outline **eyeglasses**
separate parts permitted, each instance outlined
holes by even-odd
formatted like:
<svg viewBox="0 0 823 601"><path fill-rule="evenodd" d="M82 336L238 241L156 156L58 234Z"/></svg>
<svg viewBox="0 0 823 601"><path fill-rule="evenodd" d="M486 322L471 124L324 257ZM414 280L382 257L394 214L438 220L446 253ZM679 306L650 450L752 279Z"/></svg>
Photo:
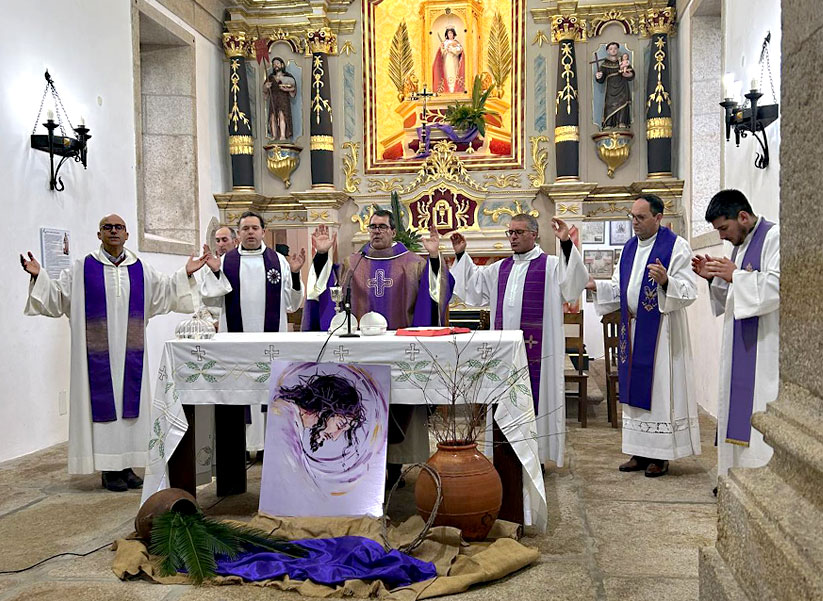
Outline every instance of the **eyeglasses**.
<svg viewBox="0 0 823 601"><path fill-rule="evenodd" d="M390 229L390 226L386 224L369 224L368 229L373 232L378 231L378 230L382 232L386 231Z"/></svg>
<svg viewBox="0 0 823 601"><path fill-rule="evenodd" d="M123 231L126 229L124 224L107 224L109 223L101 225L101 230L109 231L109 232L113 230L116 231Z"/></svg>
<svg viewBox="0 0 823 601"><path fill-rule="evenodd" d="M516 234L519 237L523 236L524 234L528 232L532 232L532 230L527 230L517 229L515 230L508 230L505 232L507 237L511 237Z"/></svg>

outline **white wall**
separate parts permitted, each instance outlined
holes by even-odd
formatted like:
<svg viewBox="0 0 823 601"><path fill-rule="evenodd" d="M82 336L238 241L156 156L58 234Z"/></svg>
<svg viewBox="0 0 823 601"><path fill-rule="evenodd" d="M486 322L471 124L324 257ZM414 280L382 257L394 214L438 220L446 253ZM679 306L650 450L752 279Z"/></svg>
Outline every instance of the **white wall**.
<svg viewBox="0 0 823 601"><path fill-rule="evenodd" d="M0 442L0 462L67 440L68 418L58 414L58 395L69 390L69 329L67 320L23 316L28 278L22 271L17 254L29 249L39 255L39 227L67 228L72 234L72 258L79 258L97 246L96 227L101 216L116 211L133 230L129 247L136 251L136 196L131 4L128 0L42 0L26 3L0 0L0 11L16 23L0 39L0 56L8 57L0 65L0 162L3 166L4 221L7 225L0 254L0 269L8 278L0 315L0 326L5 344L0 347L0 380L5 384L0 396L0 422L4 427ZM218 212L211 195L229 188L224 150L225 146L223 98L222 50L192 31L197 40L198 152L201 228ZM64 165L60 174L67 188L61 193L48 191L48 155L31 149L29 138L45 83L43 73L48 67L70 117L76 126L82 114L91 131L88 171L73 162ZM149 328L147 340L152 370L157 363L163 340L170 336L181 315L155 319ZM170 272L183 265L184 257L147 254L142 259L163 271ZM79 38L67 39L66 32L81 32ZM37 31L37 44L30 36ZM167 11L151 0L159 10Z"/></svg>

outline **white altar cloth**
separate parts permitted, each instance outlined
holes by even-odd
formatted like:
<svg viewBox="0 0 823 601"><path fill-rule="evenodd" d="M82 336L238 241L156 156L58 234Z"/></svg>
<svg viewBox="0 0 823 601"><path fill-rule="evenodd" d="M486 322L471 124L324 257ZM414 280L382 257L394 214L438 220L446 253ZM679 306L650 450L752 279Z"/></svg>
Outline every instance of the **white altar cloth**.
<svg viewBox="0 0 823 601"><path fill-rule="evenodd" d="M479 402L497 398L493 417L523 466L523 498L524 522L544 532L547 526L547 502L539 460L533 401L528 381L527 359L521 330L507 331L477 331L473 333L434 337L395 336L391 331L381 336L341 338L318 332L222 333L208 341L172 340L165 343L155 386L151 410L152 431L141 503L155 492L169 487L168 462L188 427L182 405L216 404L237 405L262 404L268 401L271 360L378 364L391 365L390 402L394 404L441 404L448 401L439 391L444 387L433 370L434 361L441 367L454 366L459 352L460 371L466 378L482 370ZM319 355L328 338L325 350Z"/></svg>

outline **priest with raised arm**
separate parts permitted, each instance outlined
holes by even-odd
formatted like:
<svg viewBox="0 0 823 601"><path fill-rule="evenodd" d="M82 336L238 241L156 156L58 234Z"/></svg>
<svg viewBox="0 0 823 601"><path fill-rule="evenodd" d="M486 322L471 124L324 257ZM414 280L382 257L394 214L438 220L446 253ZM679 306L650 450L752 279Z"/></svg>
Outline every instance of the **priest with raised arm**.
<svg viewBox="0 0 823 601"><path fill-rule="evenodd" d="M367 312L375 311L386 318L389 331L412 326L428 326L445 325L445 312L451 297L453 280L439 254L440 236L433 226L428 237L422 240L429 257L425 259L410 251L401 243L395 241L396 221L392 211L377 209L369 220L369 244L345 259L340 270L329 255L336 237L330 237L327 226L319 226L311 237L316 252L309 272L307 299L302 330L307 331L327 330L335 311L327 288L336 285L351 286L352 310L358 320ZM402 464L426 461L430 457L425 405L392 404L389 416L388 476L390 486L399 478Z"/></svg>
<svg viewBox="0 0 823 601"><path fill-rule="evenodd" d="M476 265L466 251L466 239L457 232L450 237L457 257L451 271L455 279L455 295L473 306L489 306L491 310L491 330L522 330L526 345L532 394L535 405L537 439L541 464L550 459L562 468L564 460L565 436L565 401L563 367L565 352L565 339L563 323L563 303L578 300L588 280L588 273L577 250L569 238L569 229L566 223L556 218L552 218L552 228L561 245L562 257L547 255L537 243L539 232L537 219L528 214L513 215L507 234L514 256L484 267Z"/></svg>
<svg viewBox="0 0 823 601"><path fill-rule="evenodd" d="M192 276L205 262L205 257L190 257L185 266L171 276L164 275L142 261L124 246L129 237L124 220L114 213L100 220L97 236L102 246L63 271L57 280L51 278L29 251L28 258L20 257L23 268L31 277L25 315L68 316L71 324L71 365L68 468L70 474L88 474L101 470L103 487L118 492L141 487L142 481L131 468L146 466L150 426L150 391L145 334L147 322L153 316L174 311L188 313L194 310L192 294L195 290Z"/></svg>
<svg viewBox="0 0 823 601"><path fill-rule="evenodd" d="M306 259L305 249L285 257L264 244L265 222L261 215L252 211L245 211L237 222L240 246L225 253L221 259L207 252L209 270L204 270L201 293L207 304L216 302L222 306L219 330L231 332L283 332L289 329L286 314L298 310L303 302L303 288L299 273ZM264 449L265 433L264 405L251 407L251 422L246 430L246 450L258 452ZM217 406L215 418L218 428L222 428L221 421L240 419L232 408Z"/></svg>
<svg viewBox="0 0 823 601"><path fill-rule="evenodd" d="M635 234L626 244L611 281L590 281L587 287L595 293L595 308L599 316L620 309L618 360L620 401L623 405L622 451L632 457L618 467L621 472L644 471L646 477L658 477L668 473L669 461L701 454L697 407L692 388L692 362L686 307L695 301L697 295L695 276L691 269L692 254L688 243L662 224L664 204L655 194L644 194L635 200L630 213Z"/></svg>
<svg viewBox="0 0 823 601"><path fill-rule="evenodd" d="M710 201L705 217L719 233L721 239L731 242L733 249L731 258L716 258L706 255L693 258L693 270L709 282L712 307L715 315L724 315L717 428L718 476L726 476L730 467L757 467L767 464L773 452L760 432L751 427L751 413L765 411L767 404L777 398L779 379L779 306L780 272L779 229L775 224L755 215L746 196L737 189L721 190Z"/></svg>

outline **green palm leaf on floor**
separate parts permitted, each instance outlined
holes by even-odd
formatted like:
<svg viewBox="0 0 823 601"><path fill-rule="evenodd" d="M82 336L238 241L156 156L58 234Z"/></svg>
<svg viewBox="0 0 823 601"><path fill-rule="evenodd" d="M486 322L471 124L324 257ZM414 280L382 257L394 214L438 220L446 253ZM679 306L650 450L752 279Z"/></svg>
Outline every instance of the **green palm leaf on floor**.
<svg viewBox="0 0 823 601"><path fill-rule="evenodd" d="M193 583L198 584L215 576L216 564L215 555L220 554L234 559L239 553L258 549L281 553L294 557L304 557L308 554L302 547L282 538L269 536L266 532L248 527L232 525L209 518L200 513L184 514L173 511L168 511L154 519L151 536L150 553L159 559L160 572L162 576L169 576L185 569Z"/></svg>

